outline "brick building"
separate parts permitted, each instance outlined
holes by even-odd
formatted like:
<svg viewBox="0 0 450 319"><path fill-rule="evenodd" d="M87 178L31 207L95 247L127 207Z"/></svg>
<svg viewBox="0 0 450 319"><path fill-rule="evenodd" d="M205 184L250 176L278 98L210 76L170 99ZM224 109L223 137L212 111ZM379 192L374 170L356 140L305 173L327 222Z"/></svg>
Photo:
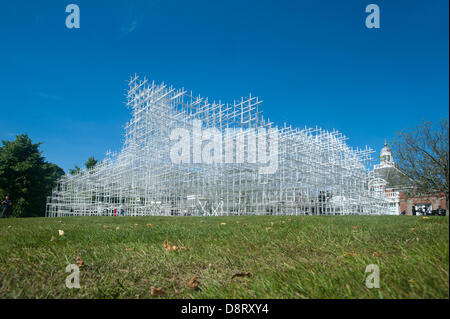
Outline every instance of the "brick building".
<svg viewBox="0 0 450 319"><path fill-rule="evenodd" d="M413 189L411 180L404 175L396 166L394 160L391 150L385 141L385 145L380 154L380 163L375 165L373 170L371 173L371 179L379 184L382 184L387 197L391 199L391 210L398 214L403 212L408 215L413 215L413 208L417 211L421 211L423 208L431 211L441 209L446 210L446 198L444 193L436 195L429 195L419 196L409 195L410 191Z"/></svg>

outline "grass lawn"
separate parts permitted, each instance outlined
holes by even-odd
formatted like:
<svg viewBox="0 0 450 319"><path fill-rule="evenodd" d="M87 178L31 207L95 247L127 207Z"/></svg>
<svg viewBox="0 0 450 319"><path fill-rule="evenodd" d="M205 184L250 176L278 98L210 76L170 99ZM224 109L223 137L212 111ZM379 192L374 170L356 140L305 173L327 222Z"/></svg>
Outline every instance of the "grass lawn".
<svg viewBox="0 0 450 319"><path fill-rule="evenodd" d="M386 216L243 216L239 217L92 217L0 219L0 298L449 298L449 217ZM84 265L80 267L80 289L68 289L65 285L67 264L76 264L77 256L84 260ZM370 264L377 264L380 270L380 288L367 289L365 267ZM188 288L187 283L193 276L197 276L198 289ZM162 289L162 295L150 294L151 286ZM163 246L166 239L170 246L186 247L172 251ZM58 230L64 230L64 235L60 236Z"/></svg>

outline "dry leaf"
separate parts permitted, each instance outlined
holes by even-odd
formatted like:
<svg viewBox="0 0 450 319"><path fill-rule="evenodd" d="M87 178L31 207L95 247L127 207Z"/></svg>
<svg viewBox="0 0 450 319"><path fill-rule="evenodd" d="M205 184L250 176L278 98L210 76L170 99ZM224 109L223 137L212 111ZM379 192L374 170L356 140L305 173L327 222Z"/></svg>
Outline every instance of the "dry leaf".
<svg viewBox="0 0 450 319"><path fill-rule="evenodd" d="M116 230L119 230L119 227L117 225Z"/></svg>
<svg viewBox="0 0 450 319"><path fill-rule="evenodd" d="M64 235L64 231L62 230L58 230L59 235L62 236Z"/></svg>
<svg viewBox="0 0 450 319"><path fill-rule="evenodd" d="M247 226L246 222L244 225L243 223L243 227L246 227Z"/></svg>
<svg viewBox="0 0 450 319"><path fill-rule="evenodd" d="M275 223L271 222L271 226L274 226L274 224Z"/></svg>
<svg viewBox="0 0 450 319"><path fill-rule="evenodd" d="M188 282L186 285L188 285L186 286L192 289L198 289L199 283L197 280L198 278L198 276L193 276Z"/></svg>
<svg viewBox="0 0 450 319"><path fill-rule="evenodd" d="M150 289L150 294L153 296L159 296L164 294L164 291L163 293L162 288L157 288L153 286L151 286Z"/></svg>
<svg viewBox="0 0 450 319"><path fill-rule="evenodd" d="M82 267L84 265L84 261L81 257L77 257L76 262L76 263L78 267Z"/></svg>
<svg viewBox="0 0 450 319"><path fill-rule="evenodd" d="M424 216L423 219L430 219L430 217Z"/></svg>
<svg viewBox="0 0 450 319"><path fill-rule="evenodd" d="M375 251L372 255L374 257L381 257L385 255Z"/></svg>
<svg viewBox="0 0 450 319"><path fill-rule="evenodd" d="M232 276L231 279L233 279L237 277L250 277L251 275L251 273L249 272L246 272L242 273L237 273Z"/></svg>
<svg viewBox="0 0 450 319"><path fill-rule="evenodd" d="M109 226L105 225L102 227L105 229L109 228Z"/></svg>
<svg viewBox="0 0 450 319"><path fill-rule="evenodd" d="M13 226L9 225L8 228L11 228Z"/></svg>
<svg viewBox="0 0 450 319"><path fill-rule="evenodd" d="M266 227L265 230L267 231L269 231L273 228L271 227Z"/></svg>
<svg viewBox="0 0 450 319"><path fill-rule="evenodd" d="M358 256L358 254L353 252L344 252L344 257L351 256Z"/></svg>
<svg viewBox="0 0 450 319"><path fill-rule="evenodd" d="M147 228L148 227L154 226L150 223L146 224Z"/></svg>
<svg viewBox="0 0 450 319"><path fill-rule="evenodd" d="M220 223L220 225L227 225L225 224L227 223L224 222Z"/></svg>
<svg viewBox="0 0 450 319"><path fill-rule="evenodd" d="M412 228L409 230L413 231L416 231L416 228Z"/></svg>
<svg viewBox="0 0 450 319"><path fill-rule="evenodd" d="M55 239L55 238L52 234L50 241L54 241Z"/></svg>
<svg viewBox="0 0 450 319"><path fill-rule="evenodd" d="M133 248L126 248L126 251L133 251L135 249Z"/></svg>
<svg viewBox="0 0 450 319"><path fill-rule="evenodd" d="M185 250L190 250L186 247L184 247L182 246L178 247L174 245L170 245L166 239L163 244L164 249L168 250L168 251Z"/></svg>
<svg viewBox="0 0 450 319"><path fill-rule="evenodd" d="M356 226L352 226L353 229L358 229L361 227L358 225Z"/></svg>
<svg viewBox="0 0 450 319"><path fill-rule="evenodd" d="M300 298L302 299L306 299L307 298L303 295L297 292L296 291L296 295Z"/></svg>

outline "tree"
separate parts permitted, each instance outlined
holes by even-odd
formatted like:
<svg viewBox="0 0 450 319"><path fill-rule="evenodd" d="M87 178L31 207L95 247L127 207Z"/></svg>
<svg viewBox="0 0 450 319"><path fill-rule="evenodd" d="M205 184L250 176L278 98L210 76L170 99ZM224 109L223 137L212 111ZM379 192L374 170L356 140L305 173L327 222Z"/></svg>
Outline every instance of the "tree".
<svg viewBox="0 0 450 319"><path fill-rule="evenodd" d="M75 165L73 169L69 169L69 174L71 175L75 175L81 171L81 168L76 165Z"/></svg>
<svg viewBox="0 0 450 319"><path fill-rule="evenodd" d="M26 133L21 135L17 135L15 141L2 141L3 145L0 148L0 196L9 196L13 204L11 213L15 216L44 216L46 205L46 197L50 195L53 187L55 186L56 180L64 174L63 170L55 164L47 162L39 149L40 143L33 144Z"/></svg>
<svg viewBox="0 0 450 319"><path fill-rule="evenodd" d="M92 156L90 157L89 157L85 164L86 169L88 170L92 168L96 165L98 161Z"/></svg>
<svg viewBox="0 0 450 319"><path fill-rule="evenodd" d="M423 121L422 125L410 131L405 130L398 132L392 147L398 167L409 179L413 181L413 193L421 195L440 195L444 192L446 199L446 212L448 215L449 207L449 133L448 119L444 119L434 125L431 122Z"/></svg>

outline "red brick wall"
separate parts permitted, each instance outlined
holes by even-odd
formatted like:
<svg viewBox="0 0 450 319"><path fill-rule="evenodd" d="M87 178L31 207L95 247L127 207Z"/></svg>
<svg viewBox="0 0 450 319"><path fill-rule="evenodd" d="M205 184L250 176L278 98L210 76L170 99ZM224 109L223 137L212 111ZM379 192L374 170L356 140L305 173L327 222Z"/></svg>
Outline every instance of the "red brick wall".
<svg viewBox="0 0 450 319"><path fill-rule="evenodd" d="M440 196L432 196L410 197L406 197L408 196L400 191L400 212L406 211L407 214L410 215L412 214L412 206L419 204L431 204L433 211L439 208L446 209L446 204L445 193Z"/></svg>

